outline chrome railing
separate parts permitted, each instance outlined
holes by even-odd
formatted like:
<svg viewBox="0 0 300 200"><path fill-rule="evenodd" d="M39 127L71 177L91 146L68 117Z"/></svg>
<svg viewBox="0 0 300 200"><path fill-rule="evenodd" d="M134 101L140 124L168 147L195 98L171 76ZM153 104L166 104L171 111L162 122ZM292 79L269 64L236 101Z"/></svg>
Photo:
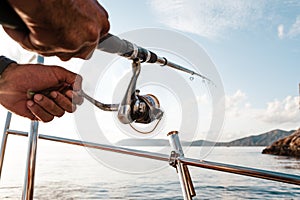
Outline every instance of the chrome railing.
<svg viewBox="0 0 300 200"><path fill-rule="evenodd" d="M198 167L203 168L220 171L241 175L276 181L291 184L300 185L300 176L289 174L265 170L245 167L227 164L189 158L185 157L181 145L178 134L176 131L168 133L170 144L173 150L170 155L145 151L120 147L96 143L53 136L38 134L38 121L32 121L29 133L10 129L11 113L8 112L2 138L0 160L0 179L3 164L8 135L16 135L29 137L26 172L22 198L24 200L29 200L33 199L34 189L34 180L37 143L38 139L46 140L91 148L123 154L151 159L160 161L169 162L169 164L177 169L178 174L183 194L183 198L186 200L192 199L196 195L191 177L188 170L188 166Z"/></svg>

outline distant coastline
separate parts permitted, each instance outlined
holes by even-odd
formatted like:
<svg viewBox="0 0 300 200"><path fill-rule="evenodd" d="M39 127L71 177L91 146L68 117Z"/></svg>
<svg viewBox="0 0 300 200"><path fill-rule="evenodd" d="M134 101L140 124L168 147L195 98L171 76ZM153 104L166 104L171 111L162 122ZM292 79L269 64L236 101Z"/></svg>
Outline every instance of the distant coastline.
<svg viewBox="0 0 300 200"><path fill-rule="evenodd" d="M288 136L292 134L295 130L288 131L277 129L262 134L245 137L228 142L216 142L204 140L196 140L192 142L185 141L181 141L182 145L185 146L229 146L227 147L234 146L268 146L280 139ZM164 139L125 139L120 141L116 144L119 146L167 146L169 145L169 141Z"/></svg>

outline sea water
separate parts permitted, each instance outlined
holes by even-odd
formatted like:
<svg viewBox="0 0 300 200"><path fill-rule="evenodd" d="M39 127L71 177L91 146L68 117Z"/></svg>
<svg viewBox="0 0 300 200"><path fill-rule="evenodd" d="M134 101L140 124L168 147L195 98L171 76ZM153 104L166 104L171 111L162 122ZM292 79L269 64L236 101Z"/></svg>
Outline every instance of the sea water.
<svg viewBox="0 0 300 200"><path fill-rule="evenodd" d="M161 169L150 172L135 174L113 170L97 161L82 147L75 146L44 141L39 140L35 180L34 199L39 199L43 200L52 199L103 199L107 200L112 199L139 199L143 200L148 199L152 200L168 199L172 200L183 199L177 174L175 169L167 165ZM300 187L293 185L226 173L204 169L190 167L190 170L196 191L197 195L194 199L300 199ZM300 160L293 158L265 155L261 154L263 147L215 147L205 159L210 161L219 162L276 171L293 174L300 175ZM13 144L8 143L2 175L0 183L0 199L21 199L24 179L26 155L26 142L20 142L26 139L19 138L20 141ZM191 147L187 156L197 158L200 147Z"/></svg>

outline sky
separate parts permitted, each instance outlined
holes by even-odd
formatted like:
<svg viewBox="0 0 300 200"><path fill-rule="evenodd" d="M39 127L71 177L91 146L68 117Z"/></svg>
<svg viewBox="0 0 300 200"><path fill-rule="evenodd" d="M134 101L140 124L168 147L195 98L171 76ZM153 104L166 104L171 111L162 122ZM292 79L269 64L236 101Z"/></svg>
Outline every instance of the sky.
<svg viewBox="0 0 300 200"><path fill-rule="evenodd" d="M110 32L116 35L133 30L145 28L161 28L178 32L190 38L203 47L215 65L223 82L226 98L226 116L220 140L227 141L276 129L290 130L299 128L300 116L298 90L300 67L300 2L296 0L263 0L259 1L233 0L217 0L213 1L191 0L146 0L142 1L136 0L125 1L109 0L101 0L100 2L108 12L111 25ZM0 52L23 62L30 59L31 54L23 52L20 48L1 33ZM77 137L71 134L76 129L71 119L73 115L68 115L42 126L53 127L55 131L62 131L68 136ZM82 62L75 60L65 63L60 62L55 58L48 58L45 62L64 66L71 70L76 72ZM1 120L4 125L5 111L2 107L0 113ZM25 124L27 120L17 119ZM70 124L67 126L59 126L66 123Z"/></svg>

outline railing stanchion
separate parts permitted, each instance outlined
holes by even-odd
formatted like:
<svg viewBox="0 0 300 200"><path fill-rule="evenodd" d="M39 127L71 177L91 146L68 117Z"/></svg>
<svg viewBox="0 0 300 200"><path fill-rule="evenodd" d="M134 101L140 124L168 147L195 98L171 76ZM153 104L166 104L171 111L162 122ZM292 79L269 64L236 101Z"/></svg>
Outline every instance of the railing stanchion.
<svg viewBox="0 0 300 200"><path fill-rule="evenodd" d="M0 158L0 180L1 178L1 174L3 166L4 159L6 147L8 136L7 130L8 130L10 126L11 118L12 114L9 112L8 111L5 124L3 133L1 145Z"/></svg>
<svg viewBox="0 0 300 200"><path fill-rule="evenodd" d="M34 178L35 174L36 156L37 144L38 134L38 128L39 122L34 120L32 121L31 122L31 126L29 134L29 141L28 148L27 159L25 175L24 185L23 189L22 200L31 200L33 199L34 187Z"/></svg>
<svg viewBox="0 0 300 200"><path fill-rule="evenodd" d="M172 166L176 168L179 178L184 200L192 200L192 197L196 196L196 193L193 184L187 165L186 165L177 158L184 158L184 154L177 131L173 131L169 133L168 133L170 145L173 150L170 157L169 164Z"/></svg>

